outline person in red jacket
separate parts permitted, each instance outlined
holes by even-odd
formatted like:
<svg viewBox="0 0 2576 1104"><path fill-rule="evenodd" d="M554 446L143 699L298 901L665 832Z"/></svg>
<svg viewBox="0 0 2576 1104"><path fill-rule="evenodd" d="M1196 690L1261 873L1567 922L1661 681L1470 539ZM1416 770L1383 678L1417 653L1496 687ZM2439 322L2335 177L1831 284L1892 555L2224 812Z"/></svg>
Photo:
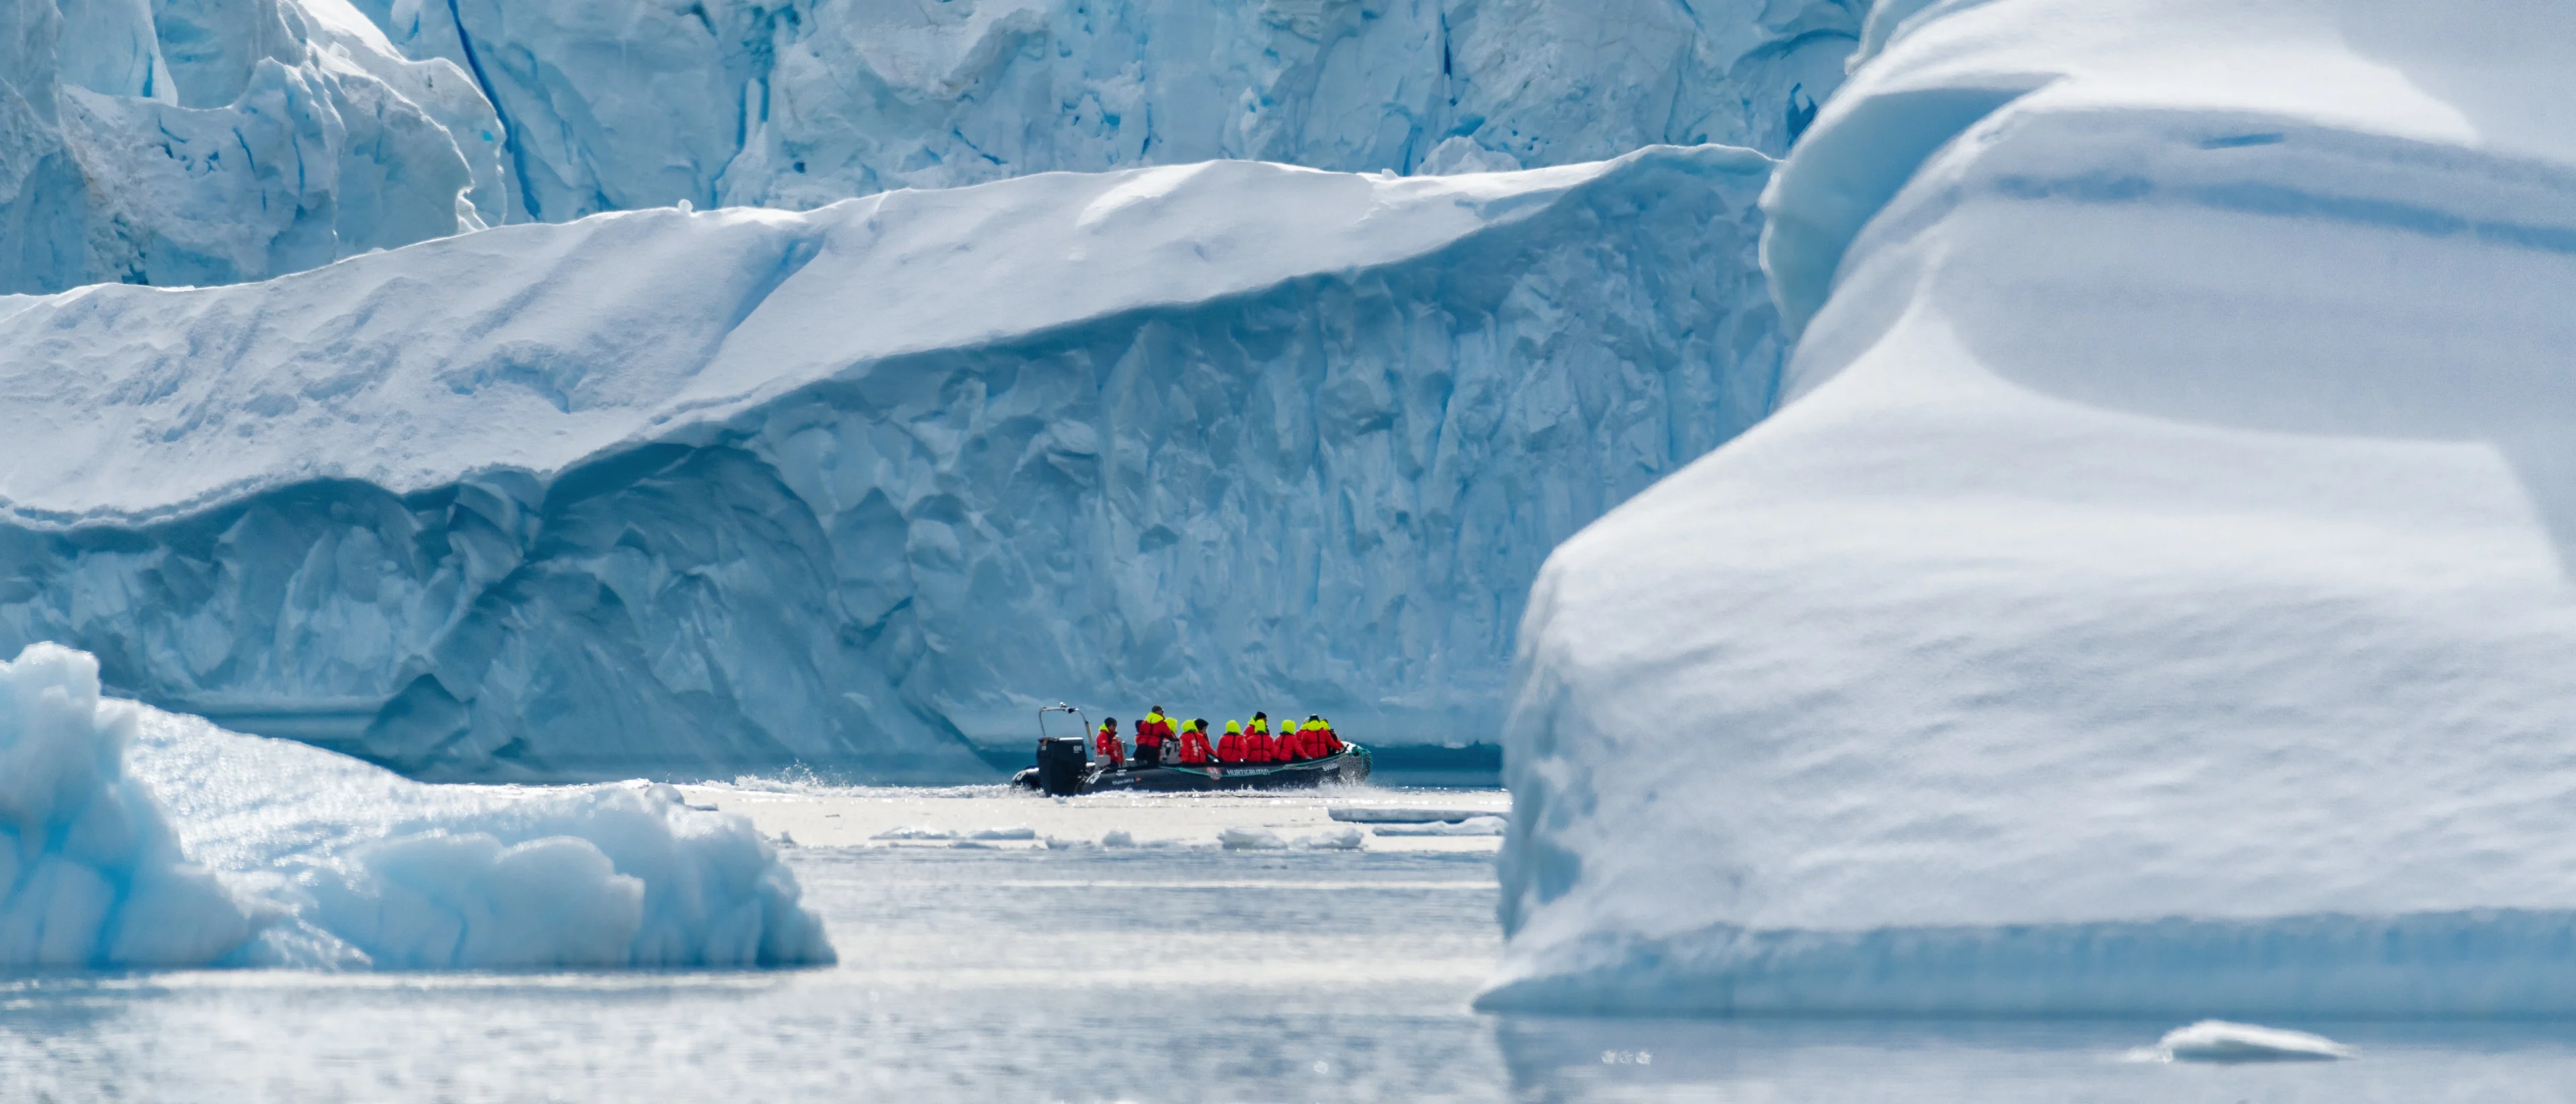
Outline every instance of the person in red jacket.
<svg viewBox="0 0 2576 1104"><path fill-rule="evenodd" d="M1156 728L1148 720L1140 720L1134 723L1135 765L1140 768L1159 766L1162 752L1162 741Z"/></svg>
<svg viewBox="0 0 2576 1104"><path fill-rule="evenodd" d="M1275 738L1276 756L1279 762L1296 762L1310 757L1305 746L1304 735L1294 724L1283 724L1279 733Z"/></svg>
<svg viewBox="0 0 2576 1104"><path fill-rule="evenodd" d="M1257 713L1252 728L1245 736L1245 761L1254 764L1267 764L1276 760L1276 747L1273 738L1266 730L1266 721Z"/></svg>
<svg viewBox="0 0 2576 1104"><path fill-rule="evenodd" d="M1181 733L1179 749L1179 762L1184 765L1203 766L1213 761L1214 753L1209 741L1207 729L1208 722L1202 718L1192 720L1189 727Z"/></svg>
<svg viewBox="0 0 2576 1104"><path fill-rule="evenodd" d="M1125 760L1124 750L1117 731L1115 717L1105 720L1095 736L1095 752L1098 759L1110 769L1117 769L1123 767Z"/></svg>
<svg viewBox="0 0 2576 1104"><path fill-rule="evenodd" d="M1175 726L1159 705L1152 708L1145 720L1138 723L1139 749L1138 760L1140 766L1158 765L1164 761L1177 758L1179 743ZM1149 739L1152 750L1150 761L1146 749Z"/></svg>
<svg viewBox="0 0 2576 1104"><path fill-rule="evenodd" d="M1317 718L1314 736L1317 757L1327 757L1341 753L1346 745L1337 736L1328 719Z"/></svg>
<svg viewBox="0 0 2576 1104"><path fill-rule="evenodd" d="M1216 743L1217 758L1224 763L1239 763L1244 761L1244 737L1242 722L1229 720L1226 732Z"/></svg>

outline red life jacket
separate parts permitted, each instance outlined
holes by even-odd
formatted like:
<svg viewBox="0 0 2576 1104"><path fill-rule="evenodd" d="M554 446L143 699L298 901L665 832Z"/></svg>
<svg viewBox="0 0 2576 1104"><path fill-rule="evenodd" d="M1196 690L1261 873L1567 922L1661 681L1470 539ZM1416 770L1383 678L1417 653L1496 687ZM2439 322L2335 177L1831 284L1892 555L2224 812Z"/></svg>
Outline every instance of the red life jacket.
<svg viewBox="0 0 2576 1104"><path fill-rule="evenodd" d="M1318 741L1318 758L1338 754L1344 750L1345 746L1330 727L1318 729L1315 735Z"/></svg>
<svg viewBox="0 0 2576 1104"><path fill-rule="evenodd" d="M1303 733L1295 730L1290 730L1281 734L1277 739L1277 759L1282 762L1292 762L1307 758Z"/></svg>
<svg viewBox="0 0 2576 1104"><path fill-rule="evenodd" d="M1273 739L1266 733L1256 731L1246 736L1245 747L1245 760L1251 763L1264 764L1273 762L1277 754Z"/></svg>
<svg viewBox="0 0 2576 1104"><path fill-rule="evenodd" d="M1123 764L1125 758L1122 745L1114 730L1104 728L1096 734L1095 749L1099 758L1114 767Z"/></svg>
<svg viewBox="0 0 2576 1104"><path fill-rule="evenodd" d="M1244 736L1237 732L1228 732L1219 738L1216 748L1217 756L1220 761L1228 763L1238 763L1244 761Z"/></svg>
<svg viewBox="0 0 2576 1104"><path fill-rule="evenodd" d="M1211 750L1204 731L1195 728L1182 733L1179 754L1179 762L1189 765L1203 765L1209 762L1212 756Z"/></svg>
<svg viewBox="0 0 2576 1104"><path fill-rule="evenodd" d="M1159 749L1162 743L1160 727L1140 719L1135 724L1135 742L1140 751L1149 747Z"/></svg>

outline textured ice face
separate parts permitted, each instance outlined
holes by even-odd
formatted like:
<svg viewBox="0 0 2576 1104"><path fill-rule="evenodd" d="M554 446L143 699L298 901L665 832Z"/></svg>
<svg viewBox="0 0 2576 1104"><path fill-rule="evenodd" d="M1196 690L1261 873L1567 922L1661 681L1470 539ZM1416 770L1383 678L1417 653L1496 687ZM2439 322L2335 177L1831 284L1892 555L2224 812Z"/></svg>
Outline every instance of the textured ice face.
<svg viewBox="0 0 2576 1104"><path fill-rule="evenodd" d="M800 760L885 777L981 777L969 741L1024 748L1040 702L1199 702L1209 715L1296 703L1365 742L1474 739L1492 731L1521 594L1548 549L1601 511L1766 413L1780 363L1764 288L1747 275L1766 160L1746 150L1661 148L1609 163L1493 175L1395 179L1229 161L1097 175L1051 174L950 191L893 193L810 212L630 213L451 238L257 285L184 292L108 287L0 306L0 378L53 437L15 439L1 557L31 589L0 599L0 638L73 640L100 653L111 686L247 730L321 740L427 775L719 773Z"/></svg>
<svg viewBox="0 0 2576 1104"><path fill-rule="evenodd" d="M1808 322L1777 415L1566 541L1533 588L1505 764L1516 805L1502 871L1512 950L1492 1003L1526 1007L1708 1010L2480 1014L2563 1011L2576 856L2562 827L2576 783L2566 671L2576 659L2567 357L2576 284L2576 156L2559 121L2573 98L2552 52L2576 30L2576 14L2541 4L1994 2L1923 7L1829 106L1771 186L1767 256L1785 307Z"/></svg>
<svg viewBox="0 0 2576 1104"><path fill-rule="evenodd" d="M420 785L327 751L220 731L206 722L101 697L95 660L85 654L41 643L0 667L0 969L236 965L404 969L667 966L779 966L832 961L834 951L773 851L744 818L685 807L669 787L520 792Z"/></svg>
<svg viewBox="0 0 2576 1104"><path fill-rule="evenodd" d="M445 58L476 73L509 127L514 178L529 212L546 220L677 203L805 208L896 187L951 187L1037 172L1244 157L1349 171L1511 168L1600 160L1653 143L1728 143L1776 152L1786 147L1790 103L1821 99L1839 81L1865 5L1839 0L1738 0L1682 5L1653 0L1107 0L945 0L937 4L856 0L674 4L573 0L545 4L361 0L362 6L409 56Z"/></svg>
<svg viewBox="0 0 2576 1104"><path fill-rule="evenodd" d="M20 29L0 70L0 292L47 292L86 283L219 284L299 271L339 258L506 221L509 215L498 121L466 73L443 60L408 61L343 0L249 0L231 4L100 2L59 6L52 0L29 0L12 8Z"/></svg>
<svg viewBox="0 0 2576 1104"><path fill-rule="evenodd" d="M130 703L101 700L94 659L60 647L39 644L0 667L0 968L199 965L232 952L251 936L255 911L182 851L164 808L125 768L140 712Z"/></svg>
<svg viewBox="0 0 2576 1104"><path fill-rule="evenodd" d="M198 286L259 279L465 229L677 204L805 209L896 188L956 186L1036 173L1245 157L1351 171L1468 172L1599 160L1654 143L1727 143L1780 152L1803 111L1834 88L1860 24L1854 0L1729 0L1723 3L1377 0L1269 2L1002 0L649 3L597 0L504 4L486 0L247 0L225 3L25 0L0 81L0 293L47 291L96 281Z"/></svg>

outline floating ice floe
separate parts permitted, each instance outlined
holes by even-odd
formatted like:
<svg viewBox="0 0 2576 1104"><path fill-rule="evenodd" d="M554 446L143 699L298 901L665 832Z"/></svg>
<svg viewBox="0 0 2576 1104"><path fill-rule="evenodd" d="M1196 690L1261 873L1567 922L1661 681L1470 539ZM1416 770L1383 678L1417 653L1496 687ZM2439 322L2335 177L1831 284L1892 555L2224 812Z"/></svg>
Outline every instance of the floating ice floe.
<svg viewBox="0 0 2576 1104"><path fill-rule="evenodd" d="M1340 826L1321 832L1288 838L1273 830L1249 826L1237 826L1224 829L1217 836L1218 844L1226 850L1357 850L1365 847L1365 835L1358 827Z"/></svg>
<svg viewBox="0 0 2576 1104"><path fill-rule="evenodd" d="M1506 818L1494 816L1474 816L1463 820L1412 824L1379 824L1370 829L1374 834L1383 836L1503 836L1509 827Z"/></svg>
<svg viewBox="0 0 2576 1104"><path fill-rule="evenodd" d="M1338 806L1329 810L1329 816L1336 821L1367 824L1415 824L1462 821L1479 817L1488 817L1508 820L1507 814L1467 810L1408 807Z"/></svg>
<svg viewBox="0 0 2576 1104"><path fill-rule="evenodd" d="M1289 845L1278 833L1264 828L1245 826L1236 826L1223 829L1218 833L1218 842L1225 850L1267 850L1284 849Z"/></svg>
<svg viewBox="0 0 2576 1104"><path fill-rule="evenodd" d="M2156 1045L2133 1053L2146 1060L2227 1063L2298 1061L2328 1061L2354 1057L2353 1048L2316 1034L2217 1020L2205 1020L2168 1032Z"/></svg>
<svg viewBox="0 0 2576 1104"><path fill-rule="evenodd" d="M1357 827L1343 826L1317 833L1298 836L1291 844L1294 848L1308 850L1359 850L1365 847L1365 834Z"/></svg>
<svg viewBox="0 0 2576 1104"><path fill-rule="evenodd" d="M943 841L957 838L954 832L929 826L901 826L881 831L870 839L889 841Z"/></svg>

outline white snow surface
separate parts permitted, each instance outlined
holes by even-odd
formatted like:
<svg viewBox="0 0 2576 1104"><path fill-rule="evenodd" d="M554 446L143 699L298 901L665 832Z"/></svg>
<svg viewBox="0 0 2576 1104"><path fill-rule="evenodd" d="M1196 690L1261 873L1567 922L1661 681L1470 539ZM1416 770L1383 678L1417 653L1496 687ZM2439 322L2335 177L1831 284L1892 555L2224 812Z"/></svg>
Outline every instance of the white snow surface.
<svg viewBox="0 0 2576 1104"><path fill-rule="evenodd" d="M0 14L12 31L0 39L0 292L44 292L100 281L170 285L228 283L305 269L342 257L500 223L510 218L500 124L468 73L443 59L409 60L345 0L246 0L224 4L144 3L139 0L13 0Z"/></svg>
<svg viewBox="0 0 2576 1104"><path fill-rule="evenodd" d="M1781 413L1589 526L1549 558L1524 619L1505 770L1516 801L1502 866L1509 953L1488 1006L1590 1010L2442 1014L2566 1013L2576 925L2576 600L2567 575L2576 518L2568 349L2576 347L2576 79L2557 54L2576 34L2576 8L2535 2L1995 0L1880 7L1867 60L1774 180L1765 258L1785 315L1804 326Z"/></svg>
<svg viewBox="0 0 2576 1104"><path fill-rule="evenodd" d="M1069 698L1112 713L1158 699L1218 717L1262 707L1326 713L1363 741L1460 738L1498 725L1513 617L1545 551L1607 508L1768 412L1781 368L1773 311L1750 266L1768 160L1746 149L1657 147L1608 162L1499 174L1398 178L1229 161L877 195L812 211L635 212L449 237L255 284L190 290L107 286L0 300L0 417L29 430L0 439L1 646L56 639L96 652L115 692L248 731L310 739L421 775L464 777L720 776L799 761L883 779L982 777L969 742L1025 747L1037 703Z"/></svg>
<svg viewBox="0 0 2576 1104"><path fill-rule="evenodd" d="M92 656L40 643L0 669L0 970L204 965L403 969L792 965L833 961L833 950L793 879L745 817L687 808L670 787L617 786L538 792L421 785L324 750L225 732L203 721L102 697Z"/></svg>
<svg viewBox="0 0 2576 1104"><path fill-rule="evenodd" d="M952 187L1053 170L1089 171L1224 158L1286 162L1345 171L1433 172L1549 165L1605 159L1650 144L1728 143L1777 152L1786 147L1790 100L1822 99L1839 80L1865 5L1847 0L1217 0L944 0L933 4L862 0L712 0L695 6L580 0L532 4L479 0L357 0L403 52L472 70L506 122L514 192L535 217L558 222L601 211L691 204L802 209L899 187Z"/></svg>

